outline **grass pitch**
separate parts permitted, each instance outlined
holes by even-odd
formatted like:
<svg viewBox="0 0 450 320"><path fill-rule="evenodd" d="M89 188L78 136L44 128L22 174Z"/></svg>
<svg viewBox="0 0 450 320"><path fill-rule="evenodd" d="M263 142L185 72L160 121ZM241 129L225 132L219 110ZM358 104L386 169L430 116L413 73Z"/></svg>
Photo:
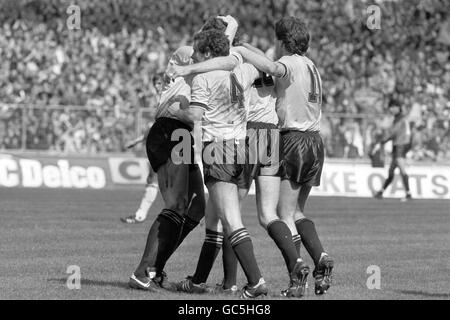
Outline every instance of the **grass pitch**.
<svg viewBox="0 0 450 320"><path fill-rule="evenodd" d="M143 190L133 189L94 191L28 189L0 189L0 299L168 299L229 299L229 296L204 296L165 292L152 293L135 291L127 288L128 278L139 262L151 223L162 207L162 200L158 198L146 223L138 225L125 225L118 221L120 217L132 214L138 206ZM402 203L397 200L386 200L312 197L307 205L307 214L315 223L325 248L335 258L334 283L328 294L317 298L313 293L313 278L309 276L309 290L306 299L450 299L450 202L437 200ZM278 299L279 292L287 286L287 273L281 255L265 232L257 223L254 197L249 197L243 206L244 222L252 236L257 259L270 291L268 299ZM170 280L177 281L194 272L205 229L200 227L192 232L169 261L166 269ZM67 268L72 265L79 266L81 271L81 290L69 290L66 285L68 275ZM369 275L366 269L374 264L381 269L381 289L369 290L366 284ZM223 278L220 254L208 282L213 285ZM243 273L240 269L238 277L240 286L245 284ZM313 269L313 265L304 248L302 254Z"/></svg>

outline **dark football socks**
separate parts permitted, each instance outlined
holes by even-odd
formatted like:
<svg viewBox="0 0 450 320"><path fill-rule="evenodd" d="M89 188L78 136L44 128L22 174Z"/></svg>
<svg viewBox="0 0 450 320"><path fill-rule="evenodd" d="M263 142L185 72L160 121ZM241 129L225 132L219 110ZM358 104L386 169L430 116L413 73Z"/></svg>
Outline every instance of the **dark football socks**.
<svg viewBox="0 0 450 320"><path fill-rule="evenodd" d="M184 222L179 239L177 245L175 249L179 247L189 233L194 229L195 229L199 222L194 220L188 216L186 216Z"/></svg>
<svg viewBox="0 0 450 320"><path fill-rule="evenodd" d="M201 251L196 270L192 278L192 283L197 284L206 283L208 277L212 268L216 258L221 249L223 241L223 233L210 230L207 229L205 239Z"/></svg>
<svg viewBox="0 0 450 320"><path fill-rule="evenodd" d="M317 265L320 259L321 255L324 251L322 245L320 241L314 224L311 220L307 219L296 220L295 224L298 232L301 238L303 244L306 249L316 265Z"/></svg>
<svg viewBox="0 0 450 320"><path fill-rule="evenodd" d="M248 283L251 287L257 285L261 277L261 273L257 264L256 259L254 254L253 245L250 236L248 232L245 228L241 228L231 233L228 238L233 249L247 278Z"/></svg>
<svg viewBox="0 0 450 320"><path fill-rule="evenodd" d="M237 275L238 261L233 249L228 238L224 236L222 250L223 257L222 255L224 275L223 288L225 289L229 289L237 283Z"/></svg>
<svg viewBox="0 0 450 320"><path fill-rule="evenodd" d="M383 185L383 186L382 190L386 190L386 189L392 182L394 178L394 174L392 172L392 174L390 173L388 177L385 181Z"/></svg>
<svg viewBox="0 0 450 320"><path fill-rule="evenodd" d="M300 256L301 243L301 239L300 235L296 234L297 235L292 236L292 240L296 248L296 250L299 256Z"/></svg>
<svg viewBox="0 0 450 320"><path fill-rule="evenodd" d="M162 271L163 268L167 259L173 251L174 246L177 244L183 222L183 217L171 210L167 209L163 209L154 222L149 232L146 245L142 259L135 273L136 277L141 277L146 276L146 270L148 266L151 271Z"/></svg>
<svg viewBox="0 0 450 320"><path fill-rule="evenodd" d="M274 220L267 226L267 230L269 235L274 241L277 246L280 250L282 254L288 269L289 274L292 272L299 256L292 240L292 235L290 230L288 226L283 221L279 220Z"/></svg>
<svg viewBox="0 0 450 320"><path fill-rule="evenodd" d="M159 231L160 234L159 239L159 243L158 252L156 258L155 265L157 272L161 272L164 268L167 261L174 251L179 241L179 237L183 227L184 223L184 217L172 210L164 209L160 215L163 222L160 224Z"/></svg>
<svg viewBox="0 0 450 320"><path fill-rule="evenodd" d="M404 185L405 190L407 194L410 194L409 181L409 176L407 174L403 174L402 176L402 180Z"/></svg>

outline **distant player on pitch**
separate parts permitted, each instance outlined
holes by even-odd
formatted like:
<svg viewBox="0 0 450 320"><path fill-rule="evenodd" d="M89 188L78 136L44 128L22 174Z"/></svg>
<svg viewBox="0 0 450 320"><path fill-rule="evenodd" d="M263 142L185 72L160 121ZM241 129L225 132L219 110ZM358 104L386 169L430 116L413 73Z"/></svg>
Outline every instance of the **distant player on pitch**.
<svg viewBox="0 0 450 320"><path fill-rule="evenodd" d="M402 201L407 201L412 199L412 198L409 186L409 178L406 169L405 157L407 153L411 148L411 130L409 122L406 116L404 115L402 106L399 100L392 99L389 103L389 111L393 114L394 118L393 125L381 142L380 145L382 146L389 141L392 141L393 145L391 163L389 168L388 177L385 181L381 190L375 193L375 198L381 199L384 192L394 179L395 168L399 168L400 173L406 194Z"/></svg>

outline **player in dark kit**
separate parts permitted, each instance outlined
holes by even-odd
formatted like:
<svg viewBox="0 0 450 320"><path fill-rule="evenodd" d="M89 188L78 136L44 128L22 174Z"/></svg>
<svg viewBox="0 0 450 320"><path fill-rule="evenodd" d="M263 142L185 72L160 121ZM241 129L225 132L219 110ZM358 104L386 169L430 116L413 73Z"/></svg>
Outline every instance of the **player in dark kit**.
<svg viewBox="0 0 450 320"><path fill-rule="evenodd" d="M399 168L406 194L406 196L402 201L407 201L412 199L409 186L409 178L406 169L405 158L407 153L411 148L411 129L407 118L403 113L400 101L392 99L389 104L389 110L394 116L394 120L392 128L389 131L386 137L381 141L381 145L383 145L392 139L393 146L391 163L389 168L388 177L385 181L381 190L375 193L374 197L380 199L383 197L383 193L392 182L394 178L395 169Z"/></svg>
<svg viewBox="0 0 450 320"><path fill-rule="evenodd" d="M303 216L303 209L312 187L319 186L324 158L324 149L322 140L319 133L320 127L322 96L322 88L320 75L314 63L305 56L308 49L310 37L306 25L297 18L289 17L278 21L275 26L276 40L276 54L279 60L274 62L245 48L241 48L237 50L246 60L260 70L272 75L277 79L275 89L277 96L276 106L281 134L282 158L282 178L278 208L278 215L290 228L295 242L299 243L298 234L315 264L313 275L315 279L315 294L324 294L331 285L331 274L334 264L330 256L324 251L313 222Z"/></svg>
<svg viewBox="0 0 450 320"><path fill-rule="evenodd" d="M154 222L149 232L144 252L140 264L130 278L129 286L136 289L147 290L156 289L160 287L167 289L175 289L168 280L163 270L168 259L187 235L196 227L204 216L205 204L203 182L200 169L194 162L193 142L190 146L190 153L188 161L179 163L173 148L180 142L172 137L177 133L190 135L191 128L179 120L176 115L177 110L188 107L191 93L190 78L179 77L174 81L166 84L162 93L158 107L155 124L151 128L146 141L147 156L153 169L158 174L158 184L165 203L165 207ZM191 63L192 47L181 47L173 54L169 63L173 64L184 65ZM187 154L177 156L182 158Z"/></svg>
<svg viewBox="0 0 450 320"><path fill-rule="evenodd" d="M157 175L150 166L146 182L145 192L138 209L135 213L136 214L126 217L120 219L123 223L130 224L134 224L143 223L147 218L150 209L156 198L158 191ZM158 101L163 89L163 73L159 73L153 77L152 81L157 93ZM143 134L134 140L127 143L126 147L130 149L141 143L144 143L147 139L147 135ZM150 129L153 123L149 123L149 127ZM137 154L140 156L142 154Z"/></svg>

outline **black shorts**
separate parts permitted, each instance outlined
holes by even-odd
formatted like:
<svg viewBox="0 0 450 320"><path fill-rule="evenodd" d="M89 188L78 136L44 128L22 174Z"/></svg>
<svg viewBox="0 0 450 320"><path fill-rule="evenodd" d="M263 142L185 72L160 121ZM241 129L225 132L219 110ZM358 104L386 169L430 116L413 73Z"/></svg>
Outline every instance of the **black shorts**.
<svg viewBox="0 0 450 320"><path fill-rule="evenodd" d="M190 159L182 163L189 163L192 167L194 164L194 160L195 156L194 151L194 139L190 133L191 129L189 126L178 120L170 118L162 117L157 119L151 128L147 137L146 146L147 156L154 171L155 172L172 157L172 149L181 142L186 143L181 136L178 140L172 141L172 135L176 129L181 129L185 130L189 133L190 141L188 144L190 148ZM179 156L181 157L184 155L180 152ZM176 160L182 160L180 158Z"/></svg>
<svg viewBox="0 0 450 320"><path fill-rule="evenodd" d="M411 147L411 145L409 144L405 144L401 145L395 145L393 146L392 155L393 159L401 158L405 158L407 153L410 151Z"/></svg>
<svg viewBox="0 0 450 320"><path fill-rule="evenodd" d="M256 122L247 122L247 133L246 148L247 158L245 170L246 179L252 181L255 177L262 176L280 176L280 160L281 155L280 148L280 135L279 130L276 125L268 123Z"/></svg>
<svg viewBox="0 0 450 320"><path fill-rule="evenodd" d="M324 160L324 147L322 139L318 132L285 131L281 133L282 165L282 172L281 176L283 180L289 180L297 183L301 185L314 186L319 186Z"/></svg>
<svg viewBox="0 0 450 320"><path fill-rule="evenodd" d="M223 140L225 141L211 142L206 142L203 144L202 155L204 179L205 186L212 182L217 181L227 182L236 184L239 189L248 189L252 183L246 179L245 172L245 157L246 153L245 148L245 140Z"/></svg>

